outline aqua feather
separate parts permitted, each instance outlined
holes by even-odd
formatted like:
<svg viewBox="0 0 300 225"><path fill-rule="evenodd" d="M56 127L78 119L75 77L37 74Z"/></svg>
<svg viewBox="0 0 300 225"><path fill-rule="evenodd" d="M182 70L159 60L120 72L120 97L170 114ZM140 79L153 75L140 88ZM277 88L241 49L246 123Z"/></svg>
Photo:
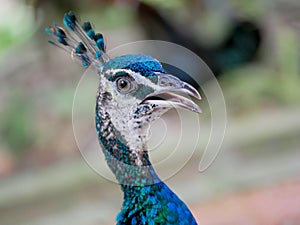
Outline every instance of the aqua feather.
<svg viewBox="0 0 300 225"><path fill-rule="evenodd" d="M46 34L50 35L54 39L50 41L50 43L61 48L75 56L81 60L84 67L90 66L93 62L100 67L106 62L108 58L105 54L105 46L103 36L102 34L96 34L92 28L90 22L85 22L81 27L77 18L73 12L69 12L65 14L63 22L69 31L74 33L74 36L76 36L82 41L78 42L76 39L61 28L55 23L51 26L45 29Z"/></svg>
<svg viewBox="0 0 300 225"><path fill-rule="evenodd" d="M97 33L96 35L95 33L94 40L96 41L97 47L103 51L105 51L104 41L103 36L101 33Z"/></svg>
<svg viewBox="0 0 300 225"><path fill-rule="evenodd" d="M83 54L87 52L87 51L83 43L81 42L80 41L77 47L76 46L75 52L78 54Z"/></svg>
<svg viewBox="0 0 300 225"><path fill-rule="evenodd" d="M90 22L84 22L82 26L83 30L86 32L90 31L91 29L93 31L92 27ZM93 36L90 36L90 38L93 38Z"/></svg>
<svg viewBox="0 0 300 225"><path fill-rule="evenodd" d="M66 13L63 21L65 26L69 29L74 30L75 30L77 19L74 13L73 12L70 12Z"/></svg>

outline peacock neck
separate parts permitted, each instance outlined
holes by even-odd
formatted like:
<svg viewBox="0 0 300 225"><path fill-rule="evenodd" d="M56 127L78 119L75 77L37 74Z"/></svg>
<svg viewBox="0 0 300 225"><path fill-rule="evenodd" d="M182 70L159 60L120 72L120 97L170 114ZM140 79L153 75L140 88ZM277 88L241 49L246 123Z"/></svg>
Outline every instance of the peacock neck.
<svg viewBox="0 0 300 225"><path fill-rule="evenodd" d="M122 209L117 217L117 225L130 224L189 224L196 225L195 220L186 206L169 188L166 184L159 179L150 162L146 149L133 149L132 146L129 146L114 124L110 114L106 112L103 103L103 99L100 98L98 93L98 99L96 105L96 127L99 141L107 163L119 183L124 194L123 199Z"/></svg>
<svg viewBox="0 0 300 225"><path fill-rule="evenodd" d="M114 174L118 182L121 186L124 192L130 191L130 189L138 186L141 187L159 183L161 182L154 170L149 159L148 153L146 149L137 149L136 151L129 148L129 147L123 139L122 136L115 127L108 112L105 112L102 108L98 101L96 107L96 128L99 142L102 148L107 163L109 167Z"/></svg>

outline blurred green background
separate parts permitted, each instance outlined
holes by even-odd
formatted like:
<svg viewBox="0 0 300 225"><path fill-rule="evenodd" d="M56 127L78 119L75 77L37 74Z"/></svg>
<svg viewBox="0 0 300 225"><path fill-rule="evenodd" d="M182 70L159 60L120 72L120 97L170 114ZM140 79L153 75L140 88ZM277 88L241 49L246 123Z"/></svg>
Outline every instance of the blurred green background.
<svg viewBox="0 0 300 225"><path fill-rule="evenodd" d="M178 35L170 32L178 32L187 43L194 43L200 55L203 52L199 46L218 46L228 35L235 22L242 19L257 25L261 36L259 46L252 59L216 74L226 100L228 121L226 135L218 158L209 169L202 173L198 173L198 166L204 146L202 142L190 161L182 170L167 182L185 201L193 210L201 225L232 224L300 224L300 218L300 161L300 73L299 69L300 31L300 3L292 0L284 1L238 1L234 0L218 1L177 0L173 1L148 0L141 2L157 11L175 30L165 30L157 25L146 28L145 24L151 25L151 17L144 18L138 1L89 0L85 1L9 0L2 0L0 28L0 220L2 225L28 224L32 225L65 224L79 225L112 224L121 204L122 196L117 185L102 178L91 170L81 156L76 144L72 128L72 105L75 89L84 69L64 53L48 44L44 29L55 21L62 25L63 13L73 9L83 20L91 20L96 30L104 34L109 49L128 42L153 38L149 33L155 34L154 38L163 39ZM209 122L209 113L204 98L204 113L199 115L205 127ZM249 200L247 196L256 194L261 197ZM226 205L229 199L235 199L233 205ZM235 210L224 213L230 207L244 211ZM254 210L249 204L263 210ZM268 213L264 214L264 208L268 208ZM251 218L249 223L242 221ZM210 85L208 81L202 85ZM239 220L240 215L246 216Z"/></svg>

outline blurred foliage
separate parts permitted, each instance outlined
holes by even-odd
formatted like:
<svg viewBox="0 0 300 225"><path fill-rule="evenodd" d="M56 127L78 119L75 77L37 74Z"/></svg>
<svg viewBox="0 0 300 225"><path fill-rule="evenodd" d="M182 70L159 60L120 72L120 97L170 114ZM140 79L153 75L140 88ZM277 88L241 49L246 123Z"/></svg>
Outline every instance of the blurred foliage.
<svg viewBox="0 0 300 225"><path fill-rule="evenodd" d="M80 15L81 20L84 21L86 20L93 21L93 25L96 27L100 27L103 29L114 29L119 28L130 23L134 22L135 17L133 8L127 5L107 5L105 8L101 9L101 13L99 16L99 8L95 8L87 11L84 10Z"/></svg>
<svg viewBox="0 0 300 225"><path fill-rule="evenodd" d="M70 116L72 113L71 108L74 96L75 90L74 92L74 88L66 87L63 88L53 93L45 100L50 108L53 108L53 111L54 113L63 117L70 117Z"/></svg>
<svg viewBox="0 0 300 225"><path fill-rule="evenodd" d="M300 91L299 87L300 81L298 60L299 58L299 54L297 44L297 38L294 32L290 29L284 29L278 34L277 53L277 59L276 66L268 66L264 64L257 64L238 69L229 73L223 78L224 92L227 97L228 108L233 109L238 112L245 112L248 110L252 111L260 108L264 108L280 106L299 105L300 99Z"/></svg>
<svg viewBox="0 0 300 225"><path fill-rule="evenodd" d="M181 8L184 8L184 5L188 2L185 0L175 0L169 1L153 0L142 0L142 1L160 8L177 9L177 10Z"/></svg>
<svg viewBox="0 0 300 225"><path fill-rule="evenodd" d="M23 42L33 34L35 27L33 10L29 7L14 1L6 1L6 3L1 5L3 6L0 9L1 18L0 23L0 53L9 48L19 43ZM4 55L0 54L0 57ZM15 16L10 16L13 14Z"/></svg>
<svg viewBox="0 0 300 225"><path fill-rule="evenodd" d="M254 0L250 1L246 0L230 0L228 1L232 4L233 8L243 15L246 16L250 17L255 18L258 16L263 16L263 15L266 11L266 10L270 8L272 2L269 0L259 1L261 0Z"/></svg>
<svg viewBox="0 0 300 225"><path fill-rule="evenodd" d="M34 141L35 136L34 129L35 124L33 118L33 114L31 108L31 103L29 99L26 95L19 93L14 93L9 99L7 104L1 115L0 128L0 138L1 142L7 145L8 149L11 150L14 155L18 157L22 157L30 148Z"/></svg>

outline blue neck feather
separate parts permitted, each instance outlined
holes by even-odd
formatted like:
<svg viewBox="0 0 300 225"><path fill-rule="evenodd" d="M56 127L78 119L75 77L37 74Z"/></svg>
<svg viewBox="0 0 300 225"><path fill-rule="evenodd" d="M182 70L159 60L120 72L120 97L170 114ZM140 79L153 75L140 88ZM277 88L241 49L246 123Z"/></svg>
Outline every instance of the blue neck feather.
<svg viewBox="0 0 300 225"><path fill-rule="evenodd" d="M117 225L153 225L157 224L174 225L197 225L196 221L187 207L169 188L168 186L159 179L150 162L147 151L140 152L140 156L142 160L142 165L135 165L135 159L130 153L129 147L125 144L120 135L112 123L109 114L101 110L101 102L103 102L103 96L98 92L96 108L96 129L98 134L98 138L106 159L108 165L116 177L124 194L124 199L122 209L117 218Z"/></svg>

